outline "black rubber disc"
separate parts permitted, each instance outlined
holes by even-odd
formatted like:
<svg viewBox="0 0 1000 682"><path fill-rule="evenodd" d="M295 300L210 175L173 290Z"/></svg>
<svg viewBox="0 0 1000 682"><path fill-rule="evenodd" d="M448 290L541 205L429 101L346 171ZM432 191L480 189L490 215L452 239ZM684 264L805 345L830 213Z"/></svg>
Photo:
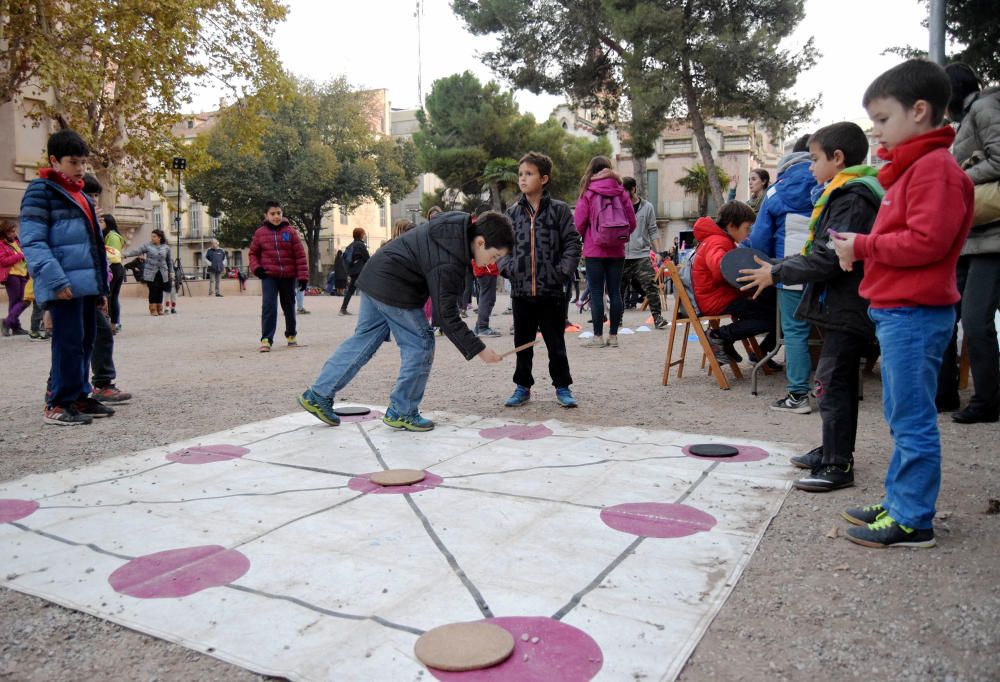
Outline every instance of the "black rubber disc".
<svg viewBox="0 0 1000 682"><path fill-rule="evenodd" d="M697 444L689 446L689 452L693 455L704 457L732 457L739 454L739 449L728 445L716 444Z"/></svg>
<svg viewBox="0 0 1000 682"><path fill-rule="evenodd" d="M362 406L335 406L334 411L337 416L360 416L367 415L371 412L370 408Z"/></svg>

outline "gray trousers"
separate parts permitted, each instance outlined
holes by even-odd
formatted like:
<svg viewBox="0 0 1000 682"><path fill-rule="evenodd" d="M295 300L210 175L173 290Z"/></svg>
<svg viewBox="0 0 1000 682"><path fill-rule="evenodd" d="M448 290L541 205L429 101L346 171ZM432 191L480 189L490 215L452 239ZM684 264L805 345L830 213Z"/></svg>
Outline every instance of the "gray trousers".
<svg viewBox="0 0 1000 682"><path fill-rule="evenodd" d="M479 290L478 301L478 315L476 327L476 331L482 330L490 327L489 319L496 300L496 285L497 277L492 275L487 275L476 278Z"/></svg>
<svg viewBox="0 0 1000 682"><path fill-rule="evenodd" d="M209 287L209 295L216 294L221 294L220 282L221 278L221 272L214 272L208 271ZM214 291L213 288L213 283L214 285Z"/></svg>

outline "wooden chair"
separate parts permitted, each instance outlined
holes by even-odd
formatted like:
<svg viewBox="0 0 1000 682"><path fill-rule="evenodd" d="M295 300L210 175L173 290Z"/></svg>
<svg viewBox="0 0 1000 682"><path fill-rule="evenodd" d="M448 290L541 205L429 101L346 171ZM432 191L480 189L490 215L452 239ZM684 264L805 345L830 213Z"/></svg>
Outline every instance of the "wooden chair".
<svg viewBox="0 0 1000 682"><path fill-rule="evenodd" d="M666 272L672 280L675 293L675 301L668 340L667 352L663 374L663 385L668 385L670 368L677 366L677 378L682 377L690 331L692 327L703 349L703 365L707 363L709 373L714 376L721 389L728 390L730 387L719 363L715 358L704 328L706 322L710 328L718 328L722 320L731 319L731 315L725 314L708 316L695 314L694 306L684 287L677 267L668 259L661 268L660 273ZM684 326L679 359L673 360L673 354L675 336L680 325ZM742 340L748 352L753 351L761 358L760 350L753 338ZM728 363L736 379L742 379L743 375L737 363L732 361Z"/></svg>

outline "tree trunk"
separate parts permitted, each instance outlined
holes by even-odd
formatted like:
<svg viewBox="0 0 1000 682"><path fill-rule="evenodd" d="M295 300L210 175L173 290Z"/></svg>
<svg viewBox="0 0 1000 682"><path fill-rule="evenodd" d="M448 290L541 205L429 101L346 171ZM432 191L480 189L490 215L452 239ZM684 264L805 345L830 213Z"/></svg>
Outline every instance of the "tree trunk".
<svg viewBox="0 0 1000 682"><path fill-rule="evenodd" d="M322 213L318 215L314 214L304 219L308 263L309 283L319 282L319 264L320 260L319 239L321 228Z"/></svg>
<svg viewBox="0 0 1000 682"><path fill-rule="evenodd" d="M711 151L711 147L707 139L704 120L701 114L693 82L688 57L684 56L682 63L682 75L683 85L689 116L695 136L699 146L703 164L707 174L712 196L717 206L721 207L723 203L723 191L718 178L717 169Z"/></svg>
<svg viewBox="0 0 1000 682"><path fill-rule="evenodd" d="M502 189L502 183L499 181L493 181L490 183L491 203L493 209L499 212L503 212Z"/></svg>
<svg viewBox="0 0 1000 682"><path fill-rule="evenodd" d="M639 158L639 156L633 152L633 175L636 182L636 191L638 196L643 199L648 199L647 174L647 160L645 157Z"/></svg>

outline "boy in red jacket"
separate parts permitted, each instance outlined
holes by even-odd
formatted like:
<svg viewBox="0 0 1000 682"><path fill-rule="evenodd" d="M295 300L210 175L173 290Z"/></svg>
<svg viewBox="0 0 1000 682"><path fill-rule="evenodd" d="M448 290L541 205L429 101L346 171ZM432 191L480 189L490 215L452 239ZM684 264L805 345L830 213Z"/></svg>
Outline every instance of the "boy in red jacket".
<svg viewBox="0 0 1000 682"><path fill-rule="evenodd" d="M777 323L776 298L772 289L755 299L745 295L726 281L721 273L721 262L724 256L746 238L755 219L755 214L748 204L737 201L729 201L720 208L718 224L709 217L699 218L694 225L694 234L698 244L692 263L692 279L695 303L702 315L732 314L735 322L708 331L708 339L718 363L741 362L742 358L734 348L735 341L762 334L767 334L760 348L767 355L775 346L775 335Z"/></svg>
<svg viewBox="0 0 1000 682"><path fill-rule="evenodd" d="M878 504L847 510L844 518L857 525L846 532L849 540L868 547L933 547L935 542L932 524L940 485L940 442L935 401L938 372L955 322L954 304L960 299L956 283L956 264L973 219L973 184L948 152L955 135L951 127L941 125L950 96L950 80L942 68L926 60L909 60L880 75L866 90L862 103L873 123L873 134L880 143L878 156L889 161L878 173L878 181L887 190L870 234L834 234L834 244L842 269L850 271L855 260L864 260L865 272L858 293L870 301L869 313L875 324L882 355L883 407L895 444L885 480L885 498Z"/></svg>
<svg viewBox="0 0 1000 682"><path fill-rule="evenodd" d="M270 201L265 204L264 221L254 234L249 248L250 270L261 280L262 296L262 330L259 352L268 352L273 344L273 338L277 322L277 302L279 298L285 319L285 336L289 347L296 347L295 286L304 290L308 283L308 264L304 248L297 231L284 216L280 202Z"/></svg>

